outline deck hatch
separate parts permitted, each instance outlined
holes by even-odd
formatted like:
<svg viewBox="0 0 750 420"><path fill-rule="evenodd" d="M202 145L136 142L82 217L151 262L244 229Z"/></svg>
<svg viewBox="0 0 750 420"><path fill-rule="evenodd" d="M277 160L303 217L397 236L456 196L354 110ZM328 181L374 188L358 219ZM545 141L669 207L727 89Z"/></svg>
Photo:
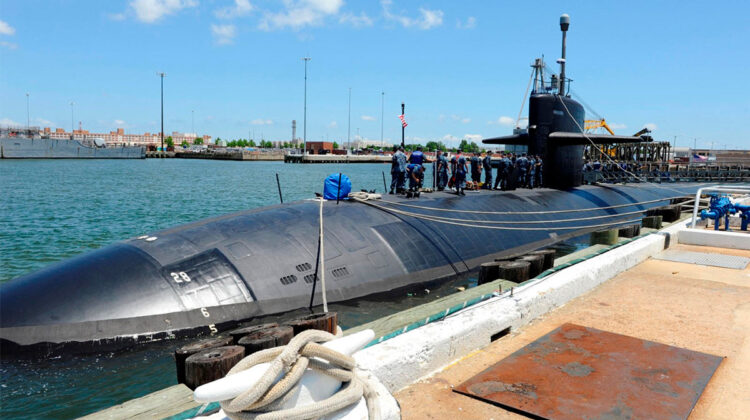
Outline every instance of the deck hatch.
<svg viewBox="0 0 750 420"><path fill-rule="evenodd" d="M575 419L623 419L627 418L686 419L689 415L708 382L722 361L721 357L572 324L564 324L456 387L454 391L536 418Z"/></svg>

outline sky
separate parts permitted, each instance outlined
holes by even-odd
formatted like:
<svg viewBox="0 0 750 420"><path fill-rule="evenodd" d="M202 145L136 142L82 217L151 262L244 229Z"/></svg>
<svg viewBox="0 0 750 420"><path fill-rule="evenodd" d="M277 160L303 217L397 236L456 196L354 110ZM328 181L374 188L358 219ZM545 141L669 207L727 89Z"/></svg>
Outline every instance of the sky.
<svg viewBox="0 0 750 420"><path fill-rule="evenodd" d="M164 131L195 132L223 138L291 139L291 120L297 120L298 136L303 137L304 57L309 57L307 87L307 141L381 138L381 99L385 141L400 142L400 103L406 103L406 143L434 140L455 146L463 138L471 140L510 134L520 111L534 58L544 55L551 68L560 54L559 15L570 14L566 72L576 93L619 134L629 135L648 125L657 139L685 146L750 149L747 124L750 119L750 103L746 83L750 62L750 1L554 1L286 0L0 0L0 125L27 125L27 112L32 126L71 128L71 121L94 133L124 128L127 133L159 132L160 119L160 72L164 72ZM351 120L347 113L351 88Z"/></svg>

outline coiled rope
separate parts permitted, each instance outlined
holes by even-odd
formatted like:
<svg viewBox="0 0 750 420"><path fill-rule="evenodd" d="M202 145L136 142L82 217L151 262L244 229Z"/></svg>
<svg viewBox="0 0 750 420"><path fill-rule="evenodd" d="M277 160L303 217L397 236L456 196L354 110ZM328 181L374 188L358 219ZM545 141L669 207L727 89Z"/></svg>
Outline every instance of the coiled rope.
<svg viewBox="0 0 750 420"><path fill-rule="evenodd" d="M233 399L219 402L227 417L233 420L297 420L317 418L358 403L364 395L370 420L380 419L380 410L375 400L376 394L366 381L359 378L353 371L357 363L353 358L318 344L329 341L336 337L328 332L317 330L306 330L297 335L285 346L262 350L244 358L228 372L227 376L246 370L258 364L271 362L268 369L255 386ZM295 396L294 387L302 377L308 367L344 383L341 389L331 397L309 405L278 410L288 401ZM279 382L273 383L281 374L285 374Z"/></svg>

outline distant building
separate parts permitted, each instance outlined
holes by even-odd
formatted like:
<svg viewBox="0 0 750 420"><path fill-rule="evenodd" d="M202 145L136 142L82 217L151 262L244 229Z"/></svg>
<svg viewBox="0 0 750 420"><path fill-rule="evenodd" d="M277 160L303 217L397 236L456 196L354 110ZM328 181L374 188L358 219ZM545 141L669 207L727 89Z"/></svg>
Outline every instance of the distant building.
<svg viewBox="0 0 750 420"><path fill-rule="evenodd" d="M124 133L124 128L119 128L115 131L111 131L108 133L92 133L87 130L74 130L72 135L74 139L82 139L101 138L109 145L135 145L146 146L151 145L160 147L161 141L160 133L128 134ZM196 133L186 133L172 132L171 136L174 143L177 146L185 142L192 145L195 139L199 137ZM56 128L53 132L49 127L45 127L42 132L42 136L48 137L54 139L71 139L71 133L61 128ZM202 138L204 144L209 143L212 137L205 134L199 138ZM165 140L171 135L164 135Z"/></svg>
<svg viewBox="0 0 750 420"><path fill-rule="evenodd" d="M308 141L306 145L308 155L309 154L323 154L332 153L334 149L333 142L312 142Z"/></svg>
<svg viewBox="0 0 750 420"><path fill-rule="evenodd" d="M373 140L352 140L351 143L351 149L364 149L370 147L392 148L393 144L385 141ZM349 144L345 142L343 146L348 148Z"/></svg>

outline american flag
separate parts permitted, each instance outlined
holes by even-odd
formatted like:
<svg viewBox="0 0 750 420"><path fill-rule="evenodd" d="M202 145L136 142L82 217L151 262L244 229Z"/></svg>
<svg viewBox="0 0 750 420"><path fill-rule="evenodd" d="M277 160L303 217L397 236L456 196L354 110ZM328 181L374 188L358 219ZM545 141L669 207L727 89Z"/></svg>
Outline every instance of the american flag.
<svg viewBox="0 0 750 420"><path fill-rule="evenodd" d="M406 128L405 127L408 125L405 120L404 114L402 114L400 115L399 116L400 121L401 119L402 127Z"/></svg>
<svg viewBox="0 0 750 420"><path fill-rule="evenodd" d="M693 161L696 162L705 162L709 159L707 157L699 155L694 153L693 156Z"/></svg>

